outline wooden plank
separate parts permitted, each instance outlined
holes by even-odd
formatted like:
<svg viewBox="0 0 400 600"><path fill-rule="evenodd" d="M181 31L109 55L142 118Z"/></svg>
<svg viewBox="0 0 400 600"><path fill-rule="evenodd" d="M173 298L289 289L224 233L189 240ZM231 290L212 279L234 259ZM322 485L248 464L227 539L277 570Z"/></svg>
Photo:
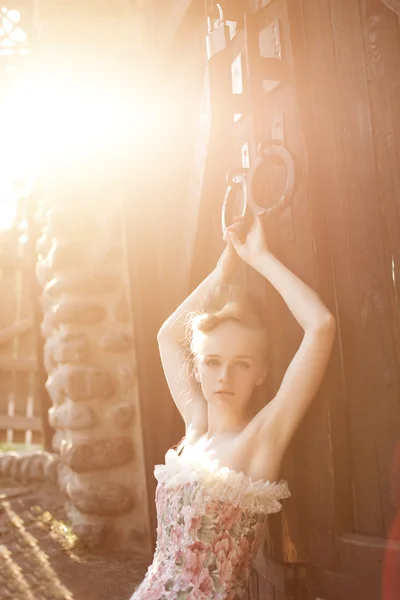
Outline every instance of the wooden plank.
<svg viewBox="0 0 400 600"><path fill-rule="evenodd" d="M328 3L294 1L287 4L295 64L295 75L298 105L302 131L307 143L308 192L313 241L315 252L315 273L318 283L317 288L333 313L337 315L335 275L332 252L337 253L344 244L337 242L328 230L330 217L327 203L334 202L341 193L336 167L339 157L339 149L336 142L336 125L334 115L337 103L336 72L329 8ZM350 466L349 431L347 425L347 394L343 369L343 357L339 330L331 361L320 392L327 404L328 424L326 438L331 446L332 460L330 467L334 481L334 499L335 523L332 530L353 530L353 514ZM315 564L320 564L317 551L312 553ZM307 434L299 443L306 444ZM324 540L316 530L317 539ZM347 261L343 254L343 265ZM316 501L320 502L321 495ZM345 293L350 291L350 286Z"/></svg>
<svg viewBox="0 0 400 600"><path fill-rule="evenodd" d="M34 359L25 359L11 358L0 356L0 371L12 371L33 372L37 370L37 361Z"/></svg>
<svg viewBox="0 0 400 600"><path fill-rule="evenodd" d="M400 52L399 23L397 17L378 0L362 0L361 9L369 93L371 108L372 131L377 172L379 198L375 203L379 206L386 263L382 264L379 288L384 288L387 301L385 319L387 325L385 329L386 343L381 344L380 352L383 356L385 368L382 373L387 389L384 405L376 414L376 429L381 432L382 438L378 441L379 451L377 456L379 466L383 509L386 531L393 517L393 507L390 497L390 483L389 470L400 427L400 413L398 399L400 388L399 376L400 372L400 313L398 309L398 302L396 282L400 282L400 174L399 170L400 158Z"/></svg>
<svg viewBox="0 0 400 600"><path fill-rule="evenodd" d="M6 293L1 294L0 325L0 330L11 326L20 320L17 311L17 303L18 285L19 269L3 269L1 280L1 284L2 290L6 290ZM16 349L16 338L7 336L0 345L0 361L5 360L8 364L5 366L10 366L9 361L15 357ZM9 371L2 379L6 378L6 393L4 400L6 404L3 414L8 414L10 403L15 404L14 389L15 375L13 370L6 369ZM8 250L17 256L19 249L18 236L14 230L12 237L8 241L9 246ZM4 437L6 441L14 441L14 439L9 437L9 432L4 432Z"/></svg>
<svg viewBox="0 0 400 600"><path fill-rule="evenodd" d="M400 15L400 0L382 0L380 1L384 4L398 15Z"/></svg>
<svg viewBox="0 0 400 600"><path fill-rule="evenodd" d="M369 265L365 258L365 250L370 238L363 229L367 218L361 213L366 192L371 200L375 186L373 154L370 141L369 152L365 153L365 145L368 141L369 129L368 99L363 68L363 53L357 7L339 2L315 2L305 1L301 4L308 43L310 60L310 79L313 83L310 105L315 107L315 132L309 144L318 144L313 163L321 172L321 198L325 198L334 269L335 290L338 300L339 336L348 399L341 414L347 415L348 423L333 409L336 430L342 429L344 433L348 427L351 434L351 449L355 466L353 471L355 493L356 513L360 525L367 533L380 535L383 530L381 506L379 472L376 462L376 451L370 432L373 425L373 406L376 402L372 390L372 372L365 378L365 365L370 364L375 341L365 339L364 325L360 320L360 311L370 279ZM354 157L362 154L362 160L353 168ZM341 463L346 458L336 443ZM351 517L344 509L343 513L347 522ZM331 21L331 11L334 18L334 26ZM343 480L347 490L349 485Z"/></svg>
<svg viewBox="0 0 400 600"><path fill-rule="evenodd" d="M4 430L7 429L12 429L16 431L21 431L23 432L29 429L36 432L40 432L42 429L41 419L37 417L32 417L30 418L23 415L7 416L9 415L4 416L0 415L0 429Z"/></svg>
<svg viewBox="0 0 400 600"><path fill-rule="evenodd" d="M37 241L41 235L40 226L36 217L41 191L39 183L37 183L27 202L27 221L28 239L26 253L29 266L29 279L27 283L27 296L30 300L30 309L33 315L32 347L31 354L36 357L37 365L35 372L30 374L31 395L34 401L34 416L41 416L42 422L41 442L45 451L52 451L52 441L55 431L50 425L48 415L52 402L48 392L45 386L48 375L44 367L44 345L45 341L40 328L43 317L43 312L40 305L40 288L36 273L36 267L37 255L36 251ZM33 443L40 441L34 438Z"/></svg>
<svg viewBox="0 0 400 600"><path fill-rule="evenodd" d="M350 424L353 440L353 467L356 487L358 532L371 535L384 536L385 526L382 517L382 499L386 520L390 511L382 482L388 475L388 468L394 449L393 438L400 428L400 410L398 406L399 375L394 355L392 331L390 320L390 302L387 284L389 277L389 262L386 250L379 203L370 109L370 101L365 63L365 49L358 5L340 0L330 0L340 87L341 153L340 177L343 182L343 213L345 217L344 227L348 251L346 269L352 273L351 282L355 299L354 321L348 323L348 336L344 343L344 356L350 403ZM373 464L375 480L370 477ZM384 380L390 377L390 386ZM367 451L365 440L369 438Z"/></svg>
<svg viewBox="0 0 400 600"><path fill-rule="evenodd" d="M0 269L13 269L11 270L20 269L28 269L28 264L27 260L23 257L11 254L4 254L0 253Z"/></svg>
<svg viewBox="0 0 400 600"><path fill-rule="evenodd" d="M329 231L329 218L326 208L326 201L333 198L338 189L333 168L329 175L331 180L328 185L321 169L321 159L325 161L325 167L335 163L338 151L334 144L336 135L334 119L328 117L330 110L329 103L334 102L332 87L335 75L333 54L328 55L332 48L330 44L330 24L327 7L296 1L288 4L288 10L294 58L296 86L301 127L307 143L308 161L308 193L313 241L315 253L315 275L318 283L317 288L332 312L336 314L336 290ZM349 438L346 424L347 414L347 404L340 339L338 339L320 393L325 400L329 423L324 433L331 447L332 461L330 467L334 481L334 500L335 522L331 527L331 536L335 534L336 525L348 531L353 529L352 495L349 456ZM314 564L321 564L318 555L318 546L311 540L311 550ZM307 445L307 432L298 444ZM324 538L316 531L320 545ZM321 503L321 496L314 500ZM315 472L311 476L320 477Z"/></svg>
<svg viewBox="0 0 400 600"><path fill-rule="evenodd" d="M181 29L188 27L186 22L201 15L205 22L204 11L204 7L201 3L190 0L157 0L153 2L146 3L145 9L147 13L147 34L150 38L151 45L148 49L152 49L161 57L173 44Z"/></svg>
<svg viewBox="0 0 400 600"><path fill-rule="evenodd" d="M290 480L294 502L288 502L284 512L295 511L298 517L290 514L284 536L289 537L290 543L285 545L285 559L294 562L305 562L312 560L327 567L334 566L334 540L335 508L334 504L331 449L327 408L323 396L319 395L301 426L292 444L293 459L295 474ZM280 260L318 292L318 281L315 276L317 259L313 246L313 233L310 228L310 206L307 188L307 154L297 108L297 98L292 86L281 86L268 93L264 100L265 122L264 138L270 139L275 127L276 117L283 113L283 143L296 159L297 187L292 206L290 219L293 223L294 238L287 235L288 226L284 218L279 218L270 234L271 248ZM295 320L289 315L283 301L268 290L268 304L277 303L271 329L271 345L274 351L273 364L274 382L279 385L286 369L301 341L302 332ZM292 32L289 28L291 3L272 3L264 10L264 19L259 28L267 27L271 22L279 22L283 57L290 66L290 80L294 80L294 61L297 50L292 46ZM279 184L280 172L273 172L274 179ZM324 502L319 501L323 496Z"/></svg>
<svg viewBox="0 0 400 600"><path fill-rule="evenodd" d="M280 59L270 58L262 58L260 64L262 71L264 79L269 80L278 81L282 83L288 79L288 67L285 61Z"/></svg>
<svg viewBox="0 0 400 600"><path fill-rule="evenodd" d="M317 597L326 600L377 600L381 597L380 592L380 581L375 578L371 578L367 572L358 576L328 571L307 567L307 585L310 591Z"/></svg>
<svg viewBox="0 0 400 600"><path fill-rule="evenodd" d="M272 584L272 586L284 594L290 595L294 593L296 577L295 567L292 565L288 565L271 560L261 553L258 553L253 563L253 565L258 574Z"/></svg>
<svg viewBox="0 0 400 600"><path fill-rule="evenodd" d="M355 534L348 534L337 538L337 547L340 560L341 569L346 573L358 574L361 576L365 573L377 580L379 580L381 576L385 552L390 552L396 561L400 561L400 541L391 540L387 540L383 538L377 538Z"/></svg>
<svg viewBox="0 0 400 600"><path fill-rule="evenodd" d="M258 581L258 576L257 571L253 570L251 575L250 584L249 596L249 600L254 600L259 598Z"/></svg>
<svg viewBox="0 0 400 600"><path fill-rule="evenodd" d="M11 341L16 337L32 329L33 325L33 321L31 317L26 317L26 318L19 320L11 325L4 327L0 331L0 345Z"/></svg>
<svg viewBox="0 0 400 600"><path fill-rule="evenodd" d="M0 369L0 415L4 415L8 414L9 406L9 401L11 389L11 374L8 372L2 372ZM0 441L6 441L6 436L3 431L0 435Z"/></svg>
<svg viewBox="0 0 400 600"><path fill-rule="evenodd" d="M272 584L266 579L262 576L259 575L258 580L258 599L256 600L274 600L274 589Z"/></svg>

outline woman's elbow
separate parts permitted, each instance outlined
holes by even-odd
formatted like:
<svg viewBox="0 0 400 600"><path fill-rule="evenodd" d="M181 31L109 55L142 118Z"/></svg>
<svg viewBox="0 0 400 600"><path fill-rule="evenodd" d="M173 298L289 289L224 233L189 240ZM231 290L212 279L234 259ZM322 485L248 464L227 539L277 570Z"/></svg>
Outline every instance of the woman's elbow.
<svg viewBox="0 0 400 600"><path fill-rule="evenodd" d="M334 339L336 335L336 320L334 316L330 312L325 316L323 317L318 325L317 330L321 335L327 336Z"/></svg>

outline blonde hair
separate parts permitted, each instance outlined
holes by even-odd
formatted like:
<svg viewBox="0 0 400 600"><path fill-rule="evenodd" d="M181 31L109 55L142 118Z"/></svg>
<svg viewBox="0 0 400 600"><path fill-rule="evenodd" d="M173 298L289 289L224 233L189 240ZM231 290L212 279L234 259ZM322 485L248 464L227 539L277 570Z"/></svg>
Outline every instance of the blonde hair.
<svg viewBox="0 0 400 600"><path fill-rule="evenodd" d="M184 347L186 356L189 376L193 373L194 362L196 351L194 341L198 332L205 334L211 331L221 324L227 321L233 321L253 329L257 329L265 333L262 351L266 358L268 349L267 334L267 329L265 317L265 310L262 301L249 293L245 288L231 284L219 284L206 294L197 312L188 314Z"/></svg>

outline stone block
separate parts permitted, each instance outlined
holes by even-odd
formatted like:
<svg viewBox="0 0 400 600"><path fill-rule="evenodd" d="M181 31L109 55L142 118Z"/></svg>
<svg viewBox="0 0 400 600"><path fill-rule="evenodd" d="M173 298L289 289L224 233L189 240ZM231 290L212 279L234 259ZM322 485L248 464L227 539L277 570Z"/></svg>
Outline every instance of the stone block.
<svg viewBox="0 0 400 600"><path fill-rule="evenodd" d="M51 375L56 368L58 364L54 361L53 354L53 341L49 340L47 340L44 347L43 359L45 371L50 375Z"/></svg>
<svg viewBox="0 0 400 600"><path fill-rule="evenodd" d="M89 350L89 342L85 334L81 333L66 333L61 335L58 341L53 343L53 358L57 363L80 362L87 358Z"/></svg>
<svg viewBox="0 0 400 600"><path fill-rule="evenodd" d="M51 337L53 333L55 325L54 319L54 315L53 310L50 310L45 313L44 318L40 326L41 332L42 337L46 339Z"/></svg>
<svg viewBox="0 0 400 600"><path fill-rule="evenodd" d="M93 439L81 440L70 442L62 449L62 460L70 469L77 473L85 473L125 465L133 458L134 453L132 440L128 437L115 437L113 438Z"/></svg>
<svg viewBox="0 0 400 600"><path fill-rule="evenodd" d="M51 483L58 484L58 475L60 464L60 457L54 454L46 453L46 459L44 463L44 473L45 479Z"/></svg>
<svg viewBox="0 0 400 600"><path fill-rule="evenodd" d="M115 393L115 384L109 372L105 370L88 367L75 367L69 366L64 373L64 388L67 396L71 399L75 401L90 399L108 399Z"/></svg>
<svg viewBox="0 0 400 600"><path fill-rule="evenodd" d="M68 403L57 407L50 408L48 413L50 425L56 429L82 430L92 428L96 422L96 417L94 411L88 406L81 404L72 404Z"/></svg>
<svg viewBox="0 0 400 600"><path fill-rule="evenodd" d="M72 484L71 470L60 460L57 466L57 481L59 488L62 493L67 494L67 486Z"/></svg>
<svg viewBox="0 0 400 600"><path fill-rule="evenodd" d="M134 414L134 407L132 403L128 402L122 402L110 407L106 414L107 420L108 418L117 429L121 429L125 428L129 426L133 418Z"/></svg>
<svg viewBox="0 0 400 600"><path fill-rule="evenodd" d="M46 294L52 298L58 298L62 293L74 292L78 294L94 294L110 292L120 284L121 280L121 275L113 270L100 270L93 273L80 273L64 274L51 280L48 284L45 289Z"/></svg>
<svg viewBox="0 0 400 600"><path fill-rule="evenodd" d="M46 257L51 248L52 243L53 239L51 235L48 234L50 233L44 232L38 240L36 244L36 251L39 256Z"/></svg>
<svg viewBox="0 0 400 600"><path fill-rule="evenodd" d="M132 368L125 365L121 365L117 370L116 376L119 386L123 393L127 393L131 389L133 388L136 379L134 370Z"/></svg>
<svg viewBox="0 0 400 600"><path fill-rule="evenodd" d="M84 246L76 243L61 243L58 241L53 243L48 255L48 259L50 268L56 271L62 269L80 266L85 259L87 253Z"/></svg>
<svg viewBox="0 0 400 600"><path fill-rule="evenodd" d="M66 488L67 494L74 506L82 513L94 516L105 517L111 517L129 513L133 508L135 503L134 498L130 490L126 487L120 484L110 482L108 483L100 483L96 486L87 487L80 481L72 480L67 483Z"/></svg>
<svg viewBox="0 0 400 600"><path fill-rule="evenodd" d="M2 454L0 458L0 473L5 477L10 477L11 475L11 468L13 463L19 456L19 454L15 452L9 452Z"/></svg>
<svg viewBox="0 0 400 600"><path fill-rule="evenodd" d="M54 299L45 292L46 288L45 287L43 292L39 297L39 301L42 311L43 315L44 314L49 311L53 308L55 302Z"/></svg>
<svg viewBox="0 0 400 600"><path fill-rule="evenodd" d="M9 470L9 475L12 479L16 480L19 480L21 475L21 469L23 458L25 458L20 455L16 455L18 456L15 456L11 464L11 466Z"/></svg>
<svg viewBox="0 0 400 600"><path fill-rule="evenodd" d="M36 265L36 276L39 283L42 288L43 288L49 283L53 276L53 272L45 260L39 260Z"/></svg>
<svg viewBox="0 0 400 600"><path fill-rule="evenodd" d="M50 453L44 452L36 452L31 455L30 467L28 476L30 481L45 481L46 477L45 469L46 465L52 456Z"/></svg>
<svg viewBox="0 0 400 600"><path fill-rule="evenodd" d="M58 430L53 437L51 442L52 448L56 453L59 453L63 443L65 439L65 435L63 431L62 430Z"/></svg>
<svg viewBox="0 0 400 600"><path fill-rule="evenodd" d="M56 305L53 310L54 325L69 323L96 324L100 322L104 319L106 312L104 306L98 302L75 299L77 300L63 301Z"/></svg>
<svg viewBox="0 0 400 600"><path fill-rule="evenodd" d="M79 546L93 550L104 546L104 542L109 529L106 524L82 523L72 525L73 532L78 538L78 542Z"/></svg>
<svg viewBox="0 0 400 600"><path fill-rule="evenodd" d="M22 456L19 460L18 479L24 483L28 483L28 482L33 480L35 461L36 458L35 455L28 455Z"/></svg>
<svg viewBox="0 0 400 600"><path fill-rule="evenodd" d="M48 393L52 401L55 406L61 405L64 401L66 396L63 384L63 375L60 368L50 374L47 380L45 386Z"/></svg>
<svg viewBox="0 0 400 600"><path fill-rule="evenodd" d="M131 336L125 333L121 332L109 332L103 336L100 345L103 349L113 352L125 352L131 349L133 341Z"/></svg>

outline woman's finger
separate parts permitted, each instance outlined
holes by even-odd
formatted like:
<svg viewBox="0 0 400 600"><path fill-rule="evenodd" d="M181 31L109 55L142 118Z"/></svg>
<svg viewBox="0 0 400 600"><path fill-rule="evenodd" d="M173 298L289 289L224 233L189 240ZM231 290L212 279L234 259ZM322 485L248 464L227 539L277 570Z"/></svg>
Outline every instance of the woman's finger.
<svg viewBox="0 0 400 600"><path fill-rule="evenodd" d="M236 231L240 229L241 224L239 221L238 223L234 223L228 226L227 229L228 233L230 231Z"/></svg>

